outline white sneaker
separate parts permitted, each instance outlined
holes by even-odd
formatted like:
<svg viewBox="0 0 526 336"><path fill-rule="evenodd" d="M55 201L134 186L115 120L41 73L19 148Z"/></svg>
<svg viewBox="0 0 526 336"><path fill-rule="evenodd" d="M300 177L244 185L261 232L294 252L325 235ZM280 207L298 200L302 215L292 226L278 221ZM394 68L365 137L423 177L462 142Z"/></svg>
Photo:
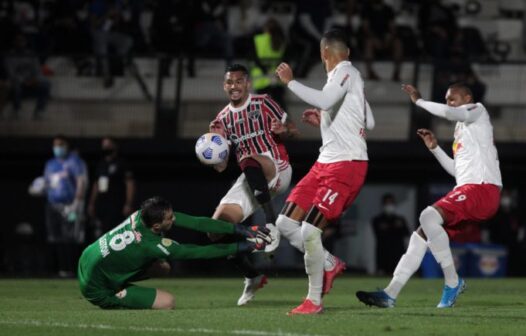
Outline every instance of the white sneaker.
<svg viewBox="0 0 526 336"><path fill-rule="evenodd" d="M262 274L254 278L245 278L245 286L242 294L237 303L238 306L242 306L246 304L253 299L257 290L264 287L268 283L266 275Z"/></svg>

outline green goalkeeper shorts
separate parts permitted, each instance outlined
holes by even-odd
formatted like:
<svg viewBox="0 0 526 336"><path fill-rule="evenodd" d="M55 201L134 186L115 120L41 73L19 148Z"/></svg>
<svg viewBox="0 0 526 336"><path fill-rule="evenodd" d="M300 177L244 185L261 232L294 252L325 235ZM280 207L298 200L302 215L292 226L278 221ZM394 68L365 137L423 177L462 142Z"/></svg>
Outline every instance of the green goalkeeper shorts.
<svg viewBox="0 0 526 336"><path fill-rule="evenodd" d="M151 309L156 297L156 289L133 285L129 285L120 291L116 293L109 291L102 291L97 295L90 295L87 298L91 303L105 309Z"/></svg>

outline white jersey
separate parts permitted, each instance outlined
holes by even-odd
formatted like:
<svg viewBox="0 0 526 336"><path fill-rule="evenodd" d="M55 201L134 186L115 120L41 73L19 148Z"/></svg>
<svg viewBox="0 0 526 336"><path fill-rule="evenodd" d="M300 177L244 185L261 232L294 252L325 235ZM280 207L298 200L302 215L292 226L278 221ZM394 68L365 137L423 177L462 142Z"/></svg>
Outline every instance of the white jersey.
<svg viewBox="0 0 526 336"><path fill-rule="evenodd" d="M341 161L358 160L368 160L367 149L365 138L365 128L372 129L374 125L374 117L364 94L364 83L358 70L348 61L342 61L333 69L329 72L327 82L322 91L315 90L307 87L296 81L289 82L288 87L298 96L306 102L321 109L321 124L320 124L322 144L317 162L330 163Z"/></svg>
<svg viewBox="0 0 526 336"><path fill-rule="evenodd" d="M494 144L493 129L488 112L484 106L480 103L463 105L459 107L450 107L446 105L428 102L419 99L416 104L436 115L442 116L448 119L457 121L454 134L453 151L453 170L457 186L468 184L480 184L484 183L502 186L502 181L497 150ZM444 167L444 164L439 157L439 160Z"/></svg>

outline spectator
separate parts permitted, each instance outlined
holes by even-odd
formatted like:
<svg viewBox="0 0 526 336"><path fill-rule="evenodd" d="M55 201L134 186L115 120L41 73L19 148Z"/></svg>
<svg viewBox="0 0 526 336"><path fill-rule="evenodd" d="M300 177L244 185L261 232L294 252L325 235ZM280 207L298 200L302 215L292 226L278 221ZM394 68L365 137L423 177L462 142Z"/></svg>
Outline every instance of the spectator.
<svg viewBox="0 0 526 336"><path fill-rule="evenodd" d="M286 111L287 110L284 97L285 93L285 88L277 79L275 75L275 71L278 65L283 61L283 57L286 45L286 41L284 33L279 23L274 18L269 18L265 23L262 33L255 35L253 39L254 47L254 64L251 69L251 76L254 90L258 93L265 93L271 95L274 100Z"/></svg>
<svg viewBox="0 0 526 336"><path fill-rule="evenodd" d="M98 163L88 208L88 213L99 225L95 228L97 239L101 234L110 230L116 225L120 223L131 214L134 208L135 190L135 182L133 173L126 162L119 157L118 146L114 139L107 137L102 139L102 152L103 156L102 160Z"/></svg>
<svg viewBox="0 0 526 336"><path fill-rule="evenodd" d="M393 9L381 0L368 1L364 8L362 16L363 20L363 28L365 52L364 56L366 64L367 75L369 79L378 81L379 77L373 69L372 64L373 59L381 53L389 58L394 60L394 68L392 76L393 81L400 81L400 70L403 53L402 43L397 34L395 19L395 15Z"/></svg>
<svg viewBox="0 0 526 336"><path fill-rule="evenodd" d="M446 59L449 55L451 42L455 40L458 32L458 25L452 9L442 4L440 0L427 0L421 5L419 13L419 21L418 26L424 42L424 47L431 57L435 59Z"/></svg>
<svg viewBox="0 0 526 336"><path fill-rule="evenodd" d="M133 39L128 33L128 25L131 19L131 13L123 0L91 0L89 7L89 13L91 24L91 32L94 52L102 66L102 72L104 80L104 87L108 88L113 85L113 79L110 65L114 63L109 60L124 60L128 64L129 53L133 45ZM110 57L109 52L110 48L115 51L117 57Z"/></svg>
<svg viewBox="0 0 526 336"><path fill-rule="evenodd" d="M70 152L69 142L64 136L58 135L53 140L53 149L54 157L46 162L44 174L45 184L45 190L47 195L46 216L47 242L51 245L58 267L58 276L63 277L73 277L74 273L79 244L84 242L84 228L83 217L84 201L87 179L87 173L84 161L79 157L78 153Z"/></svg>
<svg viewBox="0 0 526 336"><path fill-rule="evenodd" d="M37 100L34 110L33 119L40 119L47 105L50 95L50 89L51 85L49 81L42 75L39 63L38 58L27 46L27 42L26 38L22 33L18 33L14 39L14 49L6 56L5 63L5 67L8 77L10 88L12 93L14 118L16 119L21 108L23 98L29 96L35 96Z"/></svg>
<svg viewBox="0 0 526 336"><path fill-rule="evenodd" d="M208 54L212 50L219 50L226 62L226 66L230 64L233 58L233 45L231 37L228 33L227 28L227 2L224 0L201 0L200 3L198 18L200 19L197 23L194 32L194 36L195 46L202 51L206 50Z"/></svg>
<svg viewBox="0 0 526 336"><path fill-rule="evenodd" d="M318 64L320 59L319 49L322 36L326 29L327 20L331 15L331 11L330 2L322 0L302 0L297 2L297 9L295 18L291 28L291 33L289 49L294 65L294 72L297 77L305 77L310 70L313 64Z"/></svg>
<svg viewBox="0 0 526 336"><path fill-rule="evenodd" d="M382 213L373 218L372 222L374 233L376 237L376 257L377 271L381 274L392 274L399 260L405 251L405 244L404 239L409 236L409 232L405 218L396 213L396 201L394 195L390 194L385 194L382 198L382 204L383 208Z"/></svg>
<svg viewBox="0 0 526 336"><path fill-rule="evenodd" d="M500 244L506 246L508 253L508 276L522 276L526 274L524 267L526 259L525 254L525 231L526 229L524 224L520 219L516 206L514 204L512 194L509 190L503 188L501 195L500 207L497 213L487 224L487 229L489 232L489 239L491 243Z"/></svg>

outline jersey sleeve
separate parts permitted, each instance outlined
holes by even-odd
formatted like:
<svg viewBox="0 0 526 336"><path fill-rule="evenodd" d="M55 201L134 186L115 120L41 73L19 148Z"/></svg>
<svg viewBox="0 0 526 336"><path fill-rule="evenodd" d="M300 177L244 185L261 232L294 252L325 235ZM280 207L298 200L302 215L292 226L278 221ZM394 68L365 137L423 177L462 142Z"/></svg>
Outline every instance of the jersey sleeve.
<svg viewBox="0 0 526 336"><path fill-rule="evenodd" d="M321 91L306 86L295 80L290 81L288 84L288 88L301 99L307 103L323 110L330 110L336 103L342 99L346 92L346 90L350 76L349 72L342 71L326 84ZM342 78L341 74L346 74Z"/></svg>
<svg viewBox="0 0 526 336"><path fill-rule="evenodd" d="M366 115L365 125L368 130L370 130L374 129L375 125L375 121L374 116L372 112L372 110L367 100L365 100L365 117Z"/></svg>
<svg viewBox="0 0 526 336"><path fill-rule="evenodd" d="M174 226L181 227L197 231L209 233L223 233L230 234L234 233L234 225L230 223L221 220L217 220L206 217L197 217L178 212L174 212L175 216Z"/></svg>
<svg viewBox="0 0 526 336"><path fill-rule="evenodd" d="M280 105L269 96L267 95L264 100L264 104L267 110L271 114L273 118L278 120L282 123L286 123L285 122L287 118L287 115L283 110Z"/></svg>
<svg viewBox="0 0 526 336"><path fill-rule="evenodd" d="M158 258L175 259L208 259L224 257L238 253L237 252L237 243L227 244L196 245L190 244L180 244L168 238L163 238L156 246L157 251L155 252Z"/></svg>
<svg viewBox="0 0 526 336"><path fill-rule="evenodd" d="M453 121L457 121L471 123L475 121L482 115L483 109L480 105L476 104L466 104L458 107L454 107L443 104L427 101L423 99L416 100L416 105L426 110L432 114L436 116L444 118Z"/></svg>

